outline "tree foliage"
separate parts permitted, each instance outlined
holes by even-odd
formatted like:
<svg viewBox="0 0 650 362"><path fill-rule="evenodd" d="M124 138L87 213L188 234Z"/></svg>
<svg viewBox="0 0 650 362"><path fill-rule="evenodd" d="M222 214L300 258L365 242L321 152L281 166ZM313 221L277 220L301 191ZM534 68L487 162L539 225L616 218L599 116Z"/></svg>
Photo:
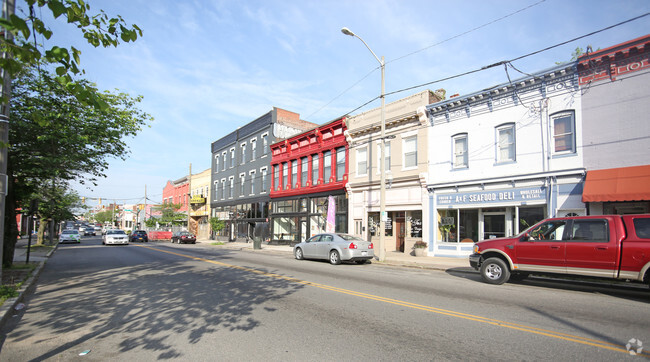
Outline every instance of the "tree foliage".
<svg viewBox="0 0 650 362"><path fill-rule="evenodd" d="M153 208L161 212L161 217L156 219L157 223L161 225L167 226L176 225L183 225L187 223L187 215L183 213L179 213L178 210L182 206L179 204L168 203L164 203Z"/></svg>
<svg viewBox="0 0 650 362"><path fill-rule="evenodd" d="M122 17L118 15L114 17L109 16L101 9L98 14L92 14L90 5L85 0L24 0L29 8L20 15L12 15L7 19L0 19L0 26L11 35L0 39L1 50L10 55L0 60L0 67L9 72L12 76L17 74L25 67L41 63L56 64L56 80L69 92L81 102L101 110L107 109L110 105L94 87L89 87L87 82L78 82L72 77L84 75L80 59L81 51L72 46L68 47L53 45L41 50L35 40L38 35L49 41L53 34L43 20L35 14L41 14L43 9L50 11L54 19L64 19L69 24L76 26L81 32L84 39L94 47L115 47L121 42L131 42L142 36L142 30L135 24L129 26Z"/></svg>
<svg viewBox="0 0 650 362"><path fill-rule="evenodd" d="M98 212L94 216L94 220L99 223L104 224L108 223L113 224L114 216L114 212L111 210L106 210Z"/></svg>
<svg viewBox="0 0 650 362"><path fill-rule="evenodd" d="M12 195L7 197L6 204L7 221L11 222L16 207L26 207L33 195L42 194L41 205L61 201L61 196L48 191L74 180L82 184L89 182L94 184L99 177L104 177L110 159L114 157L124 159L130 153L124 138L135 135L152 120L151 116L137 108L141 98L122 93L102 92L108 108L103 111L78 101L48 71L30 67L18 73L12 84L11 115L12 124L9 130L8 169L9 185ZM5 227L4 265L10 265L16 239L13 227ZM55 219L56 215L39 209L42 217ZM95 87L89 82L81 79L80 83L88 87Z"/></svg>
<svg viewBox="0 0 650 362"><path fill-rule="evenodd" d="M209 223L213 232L218 232L225 228L225 222L217 217L212 217L209 219Z"/></svg>

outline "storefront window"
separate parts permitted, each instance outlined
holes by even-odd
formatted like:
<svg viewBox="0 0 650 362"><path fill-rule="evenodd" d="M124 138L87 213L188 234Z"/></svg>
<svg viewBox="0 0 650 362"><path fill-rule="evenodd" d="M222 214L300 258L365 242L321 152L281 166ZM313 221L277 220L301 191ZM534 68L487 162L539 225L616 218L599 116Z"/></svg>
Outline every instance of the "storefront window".
<svg viewBox="0 0 650 362"><path fill-rule="evenodd" d="M439 232L438 239L444 242L457 242L456 222L457 214L457 210L450 209L448 210L439 210L439 214L438 231Z"/></svg>
<svg viewBox="0 0 650 362"><path fill-rule="evenodd" d="M519 208L519 233L525 230L531 226L544 219L545 217L544 207L529 207L523 208Z"/></svg>
<svg viewBox="0 0 650 362"><path fill-rule="evenodd" d="M422 236L422 212L420 211L411 211L410 214L410 236L415 238L416 237L421 238Z"/></svg>
<svg viewBox="0 0 650 362"><path fill-rule="evenodd" d="M289 243L296 240L298 237L298 231L297 227L298 223L298 217L282 217L280 218L273 218L273 239L281 243Z"/></svg>
<svg viewBox="0 0 650 362"><path fill-rule="evenodd" d="M460 241L474 242L478 241L478 210L474 209L467 210L460 210L459 225L460 225L459 236Z"/></svg>

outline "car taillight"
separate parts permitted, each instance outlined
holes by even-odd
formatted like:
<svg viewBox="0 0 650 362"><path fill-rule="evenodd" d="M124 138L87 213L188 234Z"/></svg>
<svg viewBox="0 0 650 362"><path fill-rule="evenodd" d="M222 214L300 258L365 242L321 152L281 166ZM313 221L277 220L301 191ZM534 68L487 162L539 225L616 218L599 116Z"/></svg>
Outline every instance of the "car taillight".
<svg viewBox="0 0 650 362"><path fill-rule="evenodd" d="M349 249L357 249L357 248L356 244L352 243L349 244Z"/></svg>
<svg viewBox="0 0 650 362"><path fill-rule="evenodd" d="M374 249L374 247L373 243L370 243L369 247L368 245L368 249Z"/></svg>

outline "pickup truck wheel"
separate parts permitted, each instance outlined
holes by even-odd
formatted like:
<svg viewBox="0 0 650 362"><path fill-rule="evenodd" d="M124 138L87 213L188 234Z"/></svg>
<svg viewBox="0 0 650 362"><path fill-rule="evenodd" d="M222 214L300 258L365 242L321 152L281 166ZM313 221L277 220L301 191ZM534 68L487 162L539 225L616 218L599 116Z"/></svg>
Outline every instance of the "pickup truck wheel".
<svg viewBox="0 0 650 362"><path fill-rule="evenodd" d="M510 271L508 267L504 261L500 258L492 257L484 261L481 265L480 272L482 277L484 281L491 284L500 285L508 281L510 277Z"/></svg>

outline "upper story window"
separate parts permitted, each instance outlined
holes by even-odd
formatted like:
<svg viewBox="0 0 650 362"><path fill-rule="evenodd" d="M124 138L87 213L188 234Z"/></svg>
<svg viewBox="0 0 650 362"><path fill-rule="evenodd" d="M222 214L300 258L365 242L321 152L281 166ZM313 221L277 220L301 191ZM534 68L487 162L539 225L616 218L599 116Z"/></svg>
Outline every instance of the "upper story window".
<svg viewBox="0 0 650 362"><path fill-rule="evenodd" d="M228 197L231 198L233 198L234 188L234 177L230 177L229 180L230 181L229 193Z"/></svg>
<svg viewBox="0 0 650 362"><path fill-rule="evenodd" d="M331 151L325 151L323 155L323 182L326 184L330 182L330 178L332 173L332 162Z"/></svg>
<svg viewBox="0 0 650 362"><path fill-rule="evenodd" d="M217 201L218 199L218 192L219 188L218 181L214 181L214 201Z"/></svg>
<svg viewBox="0 0 650 362"><path fill-rule="evenodd" d="M296 188L298 185L298 160L294 160L290 163L292 163L292 167L291 165L292 171L291 182L293 187L291 188Z"/></svg>
<svg viewBox="0 0 650 362"><path fill-rule="evenodd" d="M251 170L253 171L250 171L250 194L253 195L255 194L255 185L256 181L255 176L256 173L255 170Z"/></svg>
<svg viewBox="0 0 650 362"><path fill-rule="evenodd" d="M363 176L367 175L368 171L368 161L367 148L364 147L356 150L356 164L357 168L356 172L357 176Z"/></svg>
<svg viewBox="0 0 650 362"><path fill-rule="evenodd" d="M219 169L219 162L220 160L219 155L215 155L215 173L218 173Z"/></svg>
<svg viewBox="0 0 650 362"><path fill-rule="evenodd" d="M261 171L261 193L265 193L267 190L267 170L266 168L262 168Z"/></svg>
<svg viewBox="0 0 650 362"><path fill-rule="evenodd" d="M262 151L264 156L268 154L269 152L269 145L268 134L264 134L261 136L262 140Z"/></svg>
<svg viewBox="0 0 650 362"><path fill-rule="evenodd" d="M222 170L226 171L226 164L227 166L226 159L226 154L225 150L222 154Z"/></svg>
<svg viewBox="0 0 650 362"><path fill-rule="evenodd" d="M385 141L384 145L385 145L385 155L384 169L377 168L377 173L384 172L384 170L387 171L391 171L391 145L390 141ZM377 165L379 165L381 160L381 143L380 141L377 145Z"/></svg>
<svg viewBox="0 0 650 362"><path fill-rule="evenodd" d="M555 154L561 154L574 153L576 152L575 139L575 115L574 111L566 111L555 114L551 116L553 129L554 151Z"/></svg>
<svg viewBox="0 0 650 362"><path fill-rule="evenodd" d="M280 165L278 164L274 166L273 167L274 179L274 183L273 185L276 190L280 185L279 172Z"/></svg>
<svg viewBox="0 0 650 362"><path fill-rule="evenodd" d="M257 148L257 140L255 139L253 139L249 142L251 142L251 161L255 160L257 155L256 156Z"/></svg>
<svg viewBox="0 0 650 362"><path fill-rule="evenodd" d="M221 180L222 187L221 198L222 200L226 198L226 180L224 179Z"/></svg>
<svg viewBox="0 0 650 362"><path fill-rule="evenodd" d="M453 155L453 168L468 168L468 135L465 133L459 134L452 137L452 141L453 149L452 151Z"/></svg>
<svg viewBox="0 0 650 362"><path fill-rule="evenodd" d="M284 162L282 166L283 170L282 171L282 189L289 189L290 187L290 182L288 178L288 172L289 166L288 162Z"/></svg>
<svg viewBox="0 0 650 362"><path fill-rule="evenodd" d="M403 139L404 160L404 168L410 168L417 167L417 136L413 136Z"/></svg>
<svg viewBox="0 0 650 362"><path fill-rule="evenodd" d="M235 150L236 149L232 148L230 150L230 168L233 168L235 164Z"/></svg>
<svg viewBox="0 0 650 362"><path fill-rule="evenodd" d="M240 195L238 196L243 197L245 194L245 174L241 174L240 177Z"/></svg>
<svg viewBox="0 0 650 362"><path fill-rule="evenodd" d="M241 164L245 164L246 162L246 143L242 143L241 146Z"/></svg>
<svg viewBox="0 0 650 362"><path fill-rule="evenodd" d="M508 124L502 125L496 128L497 146L497 150L496 159L497 163L508 162L514 162L516 155L515 130L515 125L512 123Z"/></svg>
<svg viewBox="0 0 650 362"><path fill-rule="evenodd" d="M312 186L318 185L319 179L319 156L315 153L312 157Z"/></svg>
<svg viewBox="0 0 650 362"><path fill-rule="evenodd" d="M339 181L343 180L343 177L345 173L346 157L346 151L345 147L341 147L336 150L336 180Z"/></svg>
<svg viewBox="0 0 650 362"><path fill-rule="evenodd" d="M306 187L308 182L309 164L308 166L308 157L303 157L301 161L301 185L302 187Z"/></svg>

